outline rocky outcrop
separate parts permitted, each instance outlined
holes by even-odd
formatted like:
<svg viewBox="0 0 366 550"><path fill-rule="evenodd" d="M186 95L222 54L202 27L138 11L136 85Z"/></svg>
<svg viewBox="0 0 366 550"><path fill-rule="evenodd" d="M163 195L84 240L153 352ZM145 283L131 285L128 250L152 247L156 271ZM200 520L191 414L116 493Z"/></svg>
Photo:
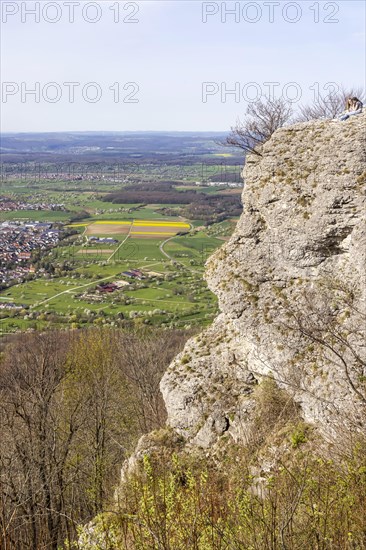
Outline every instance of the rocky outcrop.
<svg viewBox="0 0 366 550"><path fill-rule="evenodd" d="M250 441L257 412L255 396L256 386L268 375L297 402L304 420L316 426L324 437L336 438L340 429L352 433L363 428L365 413L365 268L366 243L364 189L366 173L364 139L366 117L364 113L345 122L315 121L279 129L262 148L262 156L253 155L248 158L244 172L243 213L232 238L209 259L206 271L207 284L219 298L220 314L212 326L188 342L183 352L177 356L164 376L161 387L168 413L168 424L191 445L207 448L215 444L224 433L240 444Z"/></svg>

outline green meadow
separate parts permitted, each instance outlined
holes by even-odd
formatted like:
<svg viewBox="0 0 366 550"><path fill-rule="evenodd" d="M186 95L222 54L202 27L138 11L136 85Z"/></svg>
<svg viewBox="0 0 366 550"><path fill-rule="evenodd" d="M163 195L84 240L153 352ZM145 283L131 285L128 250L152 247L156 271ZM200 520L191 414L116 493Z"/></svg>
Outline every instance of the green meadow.
<svg viewBox="0 0 366 550"><path fill-rule="evenodd" d="M69 221L72 215L70 212L60 211L49 211L27 210L19 210L21 211L0 212L0 221L8 221L12 220L17 221L29 221L52 222L52 223L59 222L65 222Z"/></svg>
<svg viewBox="0 0 366 550"><path fill-rule="evenodd" d="M64 204L67 211L21 211L0 213L0 220L34 220L64 223L67 230L74 233L45 255L43 260L55 268L53 272L40 274L39 278L18 284L0 291L0 302L24 306L23 310L0 309L0 331L4 332L28 329L67 326L88 326L96 324L116 324L123 322L171 327L201 326L211 323L217 312L217 299L208 289L203 279L204 265L208 258L224 241L234 228L234 222L228 221L205 227L203 220L185 220L192 227L188 234L173 236L163 224L136 228L151 234L130 235L117 224L115 233L113 224L100 224L100 233L96 222L119 222L136 220L156 222L185 222L181 217L164 216L161 211L162 205L116 204L101 200L105 192L110 191L104 185L98 187L98 192L85 191L73 183L49 182L44 185L28 186L14 185L5 190L16 200ZM99 294L96 288L97 284L125 280L128 285L110 294ZM151 274L142 280L131 279L121 274L132 269L138 269ZM117 243L88 241L89 236L113 238ZM201 188L207 193L215 192L215 188ZM170 205L174 208L180 205Z"/></svg>

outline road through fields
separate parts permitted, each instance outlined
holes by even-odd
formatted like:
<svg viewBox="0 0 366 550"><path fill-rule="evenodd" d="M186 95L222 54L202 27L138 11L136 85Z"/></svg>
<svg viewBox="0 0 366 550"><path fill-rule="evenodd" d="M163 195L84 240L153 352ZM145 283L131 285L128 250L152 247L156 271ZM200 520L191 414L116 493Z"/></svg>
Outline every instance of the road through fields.
<svg viewBox="0 0 366 550"><path fill-rule="evenodd" d="M133 222L130 226L129 231L126 237L125 238L107 260L107 262L111 261L113 257L117 253L127 240L130 236L132 231L133 226Z"/></svg>

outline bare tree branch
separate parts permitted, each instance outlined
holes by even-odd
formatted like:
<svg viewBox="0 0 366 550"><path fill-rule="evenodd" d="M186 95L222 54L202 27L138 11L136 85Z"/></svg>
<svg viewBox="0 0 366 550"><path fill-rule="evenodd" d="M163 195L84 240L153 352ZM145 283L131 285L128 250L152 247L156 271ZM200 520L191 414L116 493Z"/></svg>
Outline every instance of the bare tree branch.
<svg viewBox="0 0 366 550"><path fill-rule="evenodd" d="M249 153L253 153L261 156L259 146L268 140L277 129L287 124L291 121L293 114L293 109L291 104L282 98L276 99L267 97L249 105L247 111L244 121L238 120L235 126L231 128L231 132L227 138L225 144L231 146L237 147Z"/></svg>

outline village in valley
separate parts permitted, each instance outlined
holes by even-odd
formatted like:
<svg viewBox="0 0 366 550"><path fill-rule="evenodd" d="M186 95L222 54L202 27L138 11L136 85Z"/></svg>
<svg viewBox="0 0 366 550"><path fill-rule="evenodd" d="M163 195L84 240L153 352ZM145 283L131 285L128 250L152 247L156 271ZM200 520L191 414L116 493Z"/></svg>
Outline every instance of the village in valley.
<svg viewBox="0 0 366 550"><path fill-rule="evenodd" d="M61 229L54 227L52 223L38 222L27 222L5 221L0 224L0 285L5 286L13 282L23 282L27 276L35 274L36 269L32 262L32 258L57 245L60 239Z"/></svg>
<svg viewBox="0 0 366 550"><path fill-rule="evenodd" d="M113 180L98 177L99 169L95 168L92 188L87 180L74 174L69 177L49 178L35 177L32 171L17 178L16 164L5 170L0 198L0 332L4 335L20 331L98 326L129 326L150 325L163 328L187 328L209 324L217 313L217 299L209 290L202 276L206 260L232 234L241 211L241 183L236 158L227 153L222 158L217 152L219 148L213 139L183 136L180 140L187 144L187 150L191 151L192 140L200 142L204 160L209 150L213 160L206 164L184 158L188 165L183 167L181 158L161 167L160 160L148 161L144 160L126 175L127 167L125 163L122 186L119 175ZM149 138L149 151L161 138Z"/></svg>
<svg viewBox="0 0 366 550"><path fill-rule="evenodd" d="M223 241L234 226L232 222L222 223L206 228L179 220L151 218L152 212L147 210L148 219L110 220L97 219L72 224L34 221L4 221L0 224L1 254L0 324L2 333L43 328L100 325L120 326L144 324L170 328L208 324L217 312L217 301L202 279L205 260Z"/></svg>

